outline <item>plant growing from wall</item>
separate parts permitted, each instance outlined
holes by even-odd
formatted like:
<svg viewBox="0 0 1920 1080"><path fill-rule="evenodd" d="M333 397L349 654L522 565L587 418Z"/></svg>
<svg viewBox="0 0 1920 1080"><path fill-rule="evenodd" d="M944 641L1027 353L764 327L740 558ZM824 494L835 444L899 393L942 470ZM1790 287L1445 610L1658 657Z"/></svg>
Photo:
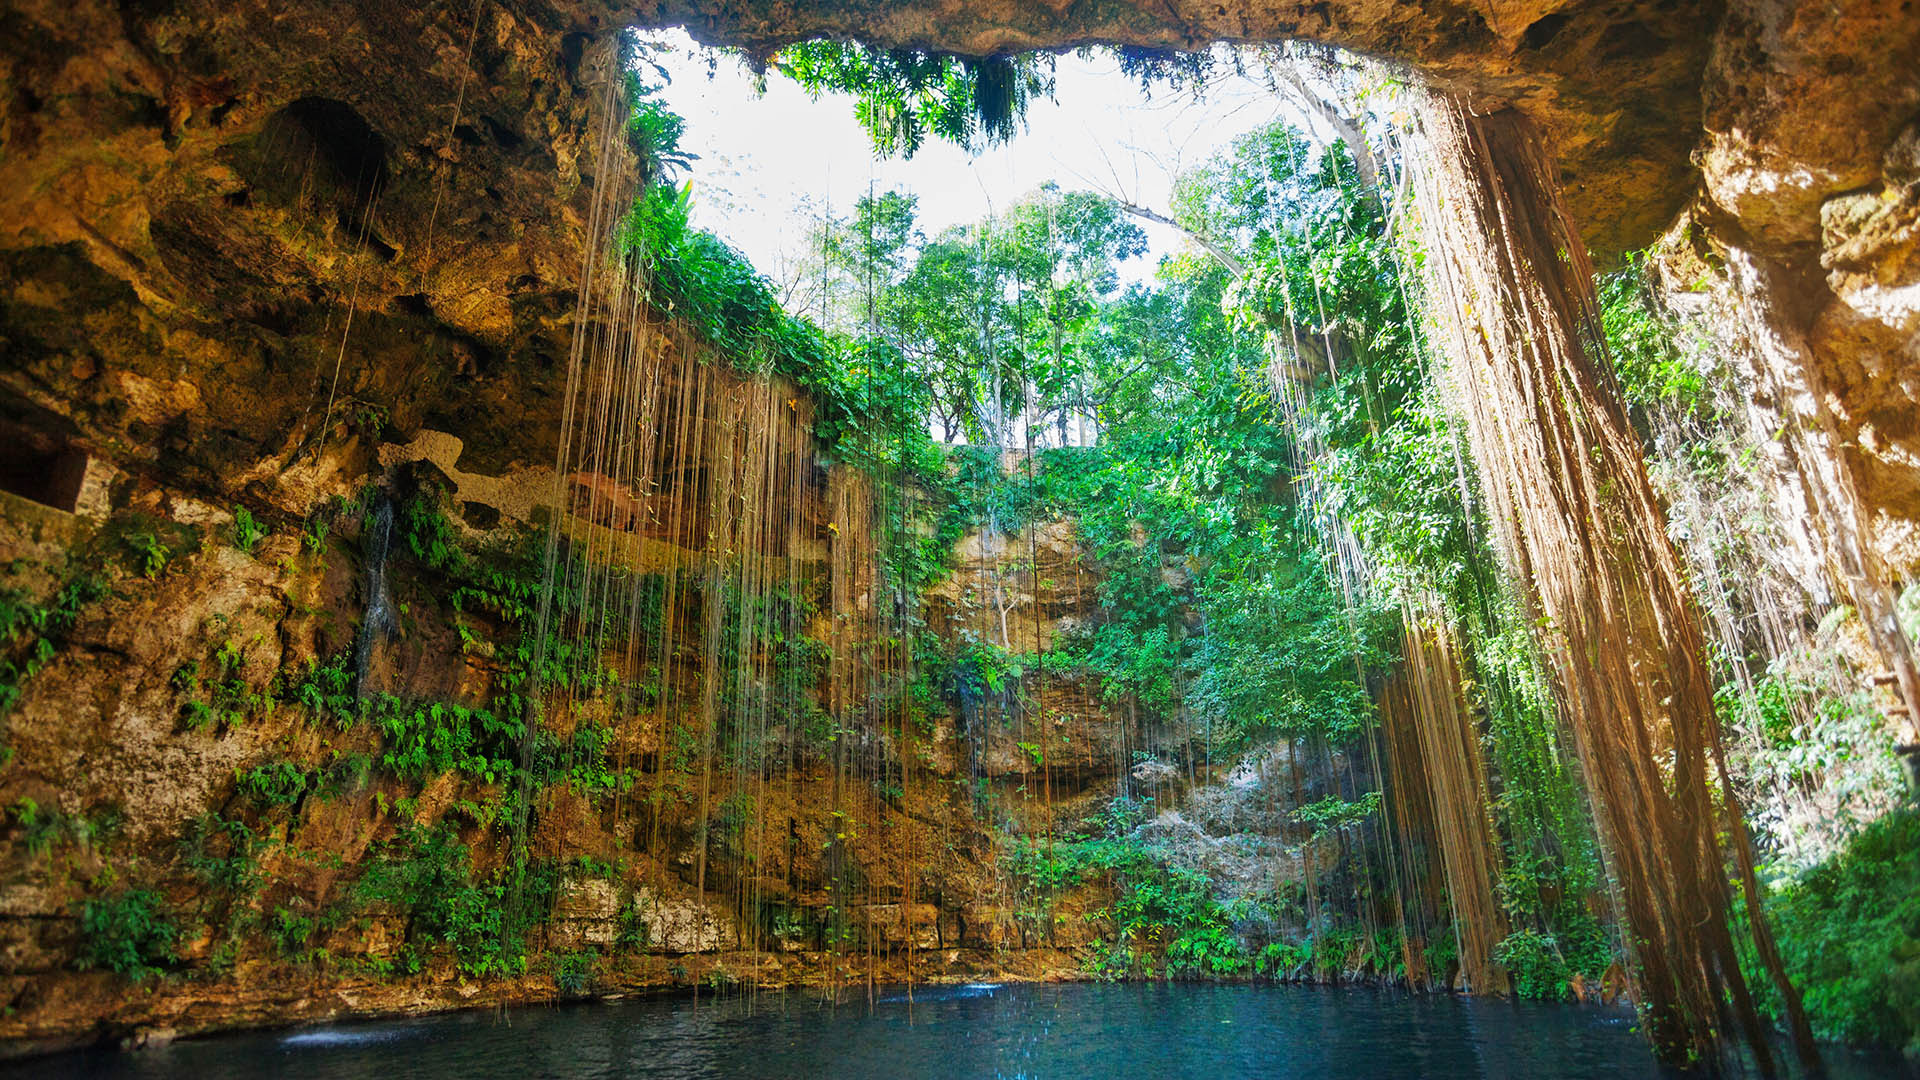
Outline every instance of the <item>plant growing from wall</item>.
<svg viewBox="0 0 1920 1080"><path fill-rule="evenodd" d="M126 888L114 893L81 901L79 913L80 948L75 962L83 969L105 969L137 982L171 967L176 961L175 947L180 933L168 916L160 894L145 888Z"/></svg>
<svg viewBox="0 0 1920 1080"><path fill-rule="evenodd" d="M38 673L65 645L82 613L109 594L105 581L84 571L63 584L46 603L35 603L27 591L15 588L0 588L0 716L4 716L17 703L24 683Z"/></svg>

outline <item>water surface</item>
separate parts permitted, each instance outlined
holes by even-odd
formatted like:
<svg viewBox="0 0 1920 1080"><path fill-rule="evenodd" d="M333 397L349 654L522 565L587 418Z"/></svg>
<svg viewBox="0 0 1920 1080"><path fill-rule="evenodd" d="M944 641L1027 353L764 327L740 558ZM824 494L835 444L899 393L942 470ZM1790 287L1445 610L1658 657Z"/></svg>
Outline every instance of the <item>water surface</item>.
<svg viewBox="0 0 1920 1080"><path fill-rule="evenodd" d="M521 1009L218 1036L128 1054L98 1050L0 1067L0 1076L249 1080L272 1077L432 1080L647 1077L716 1078L1125 1078L1333 1077L1354 1080L1505 1078L1516 1080L1659 1075L1629 1011L1326 988L1144 984L980 985L888 990L835 1003L801 992L722 998L659 997L603 1004ZM1896 1064L1835 1061L1834 1080L1900 1074Z"/></svg>

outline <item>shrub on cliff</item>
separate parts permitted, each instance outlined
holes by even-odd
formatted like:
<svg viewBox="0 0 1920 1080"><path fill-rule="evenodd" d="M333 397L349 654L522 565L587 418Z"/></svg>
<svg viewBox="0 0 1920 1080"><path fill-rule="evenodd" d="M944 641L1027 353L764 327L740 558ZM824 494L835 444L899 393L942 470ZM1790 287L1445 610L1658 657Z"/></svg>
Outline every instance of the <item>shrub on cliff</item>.
<svg viewBox="0 0 1920 1080"><path fill-rule="evenodd" d="M1920 1056L1920 812L1902 809L1860 830L1846 850L1783 887L1768 899L1767 907L1790 978L1801 992L1809 1019L1819 1037L1903 1048L1909 1056ZM1778 1016L1779 1001L1749 955L1749 979L1763 1008Z"/></svg>
<svg viewBox="0 0 1920 1080"><path fill-rule="evenodd" d="M174 947L180 933L166 916L160 895L149 889L128 889L111 896L88 899L81 904L80 923L82 946L76 961L82 969L103 968L137 981L175 962Z"/></svg>

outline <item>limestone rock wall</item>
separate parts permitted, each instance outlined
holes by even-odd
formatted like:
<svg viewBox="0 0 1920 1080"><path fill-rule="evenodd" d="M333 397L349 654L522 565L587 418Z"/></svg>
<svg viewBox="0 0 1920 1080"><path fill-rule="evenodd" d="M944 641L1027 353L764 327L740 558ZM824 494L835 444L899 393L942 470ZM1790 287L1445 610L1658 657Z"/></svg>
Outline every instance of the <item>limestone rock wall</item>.
<svg viewBox="0 0 1920 1080"><path fill-rule="evenodd" d="M1675 244L1689 245L1712 266L1697 270L1681 287L1703 287L1705 278L1722 277L1743 323L1735 332L1762 361L1754 384L1781 424L1797 430L1801 463L1816 503L1812 526L1843 543L1854 536L1890 586L1912 580L1920 560L1920 263L1913 254L1920 239L1920 73L1920 16L1898 4L1858 2L1815 10L1786 2L1732 4L1715 38L1704 81L1699 196L1677 230Z"/></svg>
<svg viewBox="0 0 1920 1080"><path fill-rule="evenodd" d="M510 861L509 783L474 764L411 764L457 743L456 758L513 756L518 740L488 742L487 724L509 720L508 660L524 629L481 604L450 599L459 586L415 540L436 534L408 506L437 507L452 542L480 557L489 545L522 543L552 484L544 471L473 472L458 438L428 431L379 448L353 499L306 517L213 502L132 473L116 479L99 515L71 514L0 494L0 599L51 611L75 581L96 583L26 676L11 664L37 651L33 634L3 644L18 698L0 713L0 926L0 1047L13 1054L102 1038L147 1039L252 1024L409 1012L728 981L829 986L879 980L1070 976L1098 926L1081 918L1042 938L1023 931L1002 883L1005 838L1049 826L1067 828L1106 805L1126 760L1119 717L1085 684L1059 678L988 721L939 705L910 745L882 726L852 735L858 769L838 768L827 743L774 745L775 765L744 820L717 800L702 823L703 718L691 703L612 716L604 759L542 790L528 849L555 877L550 913L526 930L524 967L488 968L473 928L421 930L421 860L438 844L459 846L446 862L485 912L501 909L495 873ZM1095 585L1089 570L1077 595L1053 595L1052 581L1082 560L1070 527L1044 526L1039 577L1024 545L988 544L1012 623L1048 642L1091 617ZM145 891L177 934L143 986L87 964L87 905ZM356 702L353 682L384 514L394 530L380 571L396 634L371 640ZM404 896L370 882L406 865ZM550 726L563 735L582 721L557 705ZM1066 903L1077 911L1097 907L1098 887ZM938 609L971 587L954 586L930 603ZM978 542L954 556L977 570ZM600 783L597 766L626 772ZM504 572L535 573L530 559Z"/></svg>
<svg viewBox="0 0 1920 1080"><path fill-rule="evenodd" d="M594 155L589 149L610 73L608 26L542 5L165 3L136 7L84 2L9 4L0 25L0 423L50 435L180 488L304 509L338 472L359 473L382 429L457 428L482 469L551 456L551 425L525 424L563 379Z"/></svg>

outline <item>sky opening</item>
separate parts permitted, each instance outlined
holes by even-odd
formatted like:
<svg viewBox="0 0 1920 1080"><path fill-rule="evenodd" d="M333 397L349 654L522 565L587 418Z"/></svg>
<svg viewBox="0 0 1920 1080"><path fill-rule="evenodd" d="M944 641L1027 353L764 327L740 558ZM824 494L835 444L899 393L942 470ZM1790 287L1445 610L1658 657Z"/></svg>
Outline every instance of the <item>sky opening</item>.
<svg viewBox="0 0 1920 1080"><path fill-rule="evenodd" d="M656 58L672 76L659 98L688 121L682 147L699 156L688 177L694 182L692 224L719 236L747 256L779 289L805 250L810 224L826 214L845 216L860 196L899 189L918 197L918 227L929 239L950 226L981 221L1051 180L1066 190L1091 190L1166 214L1175 178L1229 145L1236 137L1283 117L1304 128L1303 117L1250 66L1246 75L1223 63L1201 95L1158 88L1149 96L1107 56L1062 55L1057 62L1055 95L1031 102L1022 135L977 155L931 138L912 159L879 158L855 118L851 99L829 95L814 99L799 85L770 72L761 91L753 75L735 55L704 48L678 29L645 35L672 48ZM1176 229L1142 220L1149 244L1146 256L1121 263L1123 281L1149 280L1161 257L1181 249L1187 242Z"/></svg>

